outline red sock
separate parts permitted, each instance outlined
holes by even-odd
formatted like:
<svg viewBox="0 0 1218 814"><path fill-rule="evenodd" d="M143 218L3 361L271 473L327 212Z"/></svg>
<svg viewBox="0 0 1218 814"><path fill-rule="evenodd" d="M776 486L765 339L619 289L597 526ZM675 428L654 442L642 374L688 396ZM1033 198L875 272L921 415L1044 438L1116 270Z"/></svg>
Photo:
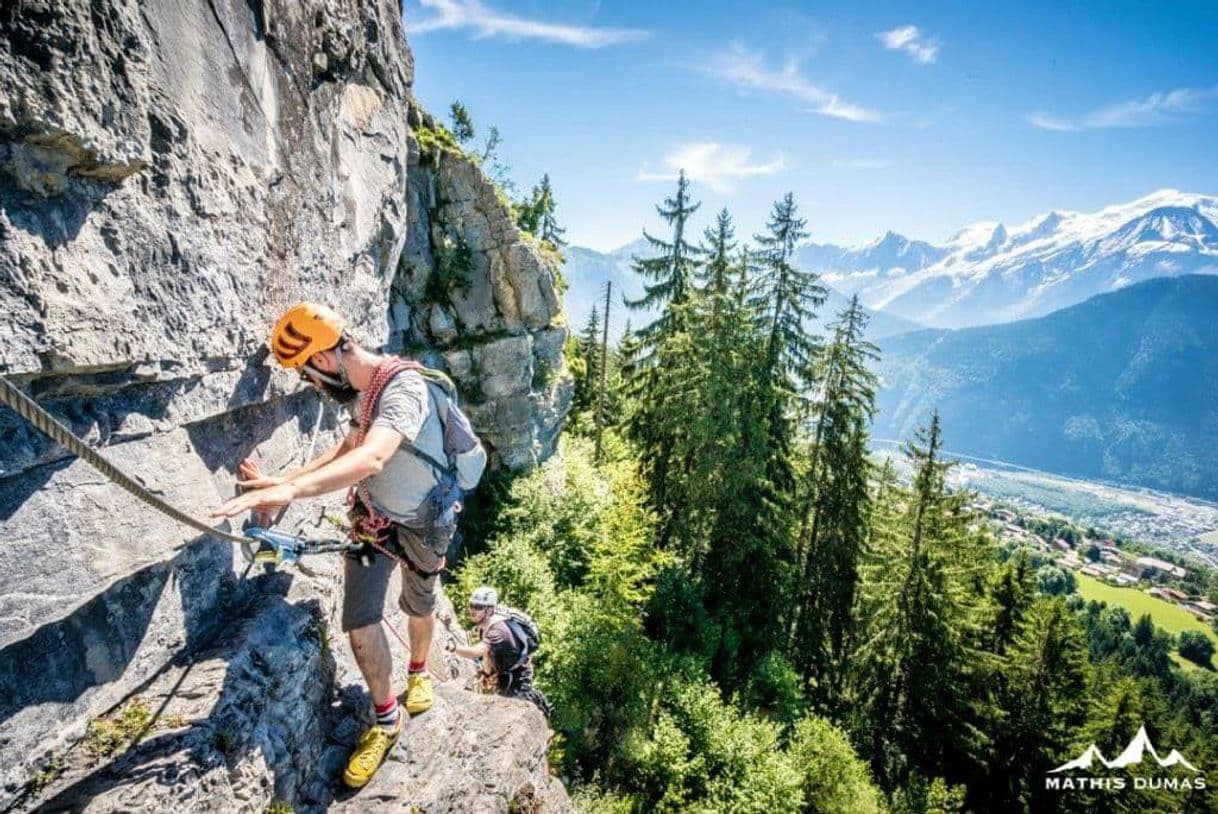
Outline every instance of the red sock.
<svg viewBox="0 0 1218 814"><path fill-rule="evenodd" d="M388 700L381 704L374 705L375 718L378 724L384 727L396 727L398 719L398 704L396 696L391 694Z"/></svg>
<svg viewBox="0 0 1218 814"><path fill-rule="evenodd" d="M409 663L408 670L411 674L425 672L426 659L419 661L412 661Z"/></svg>

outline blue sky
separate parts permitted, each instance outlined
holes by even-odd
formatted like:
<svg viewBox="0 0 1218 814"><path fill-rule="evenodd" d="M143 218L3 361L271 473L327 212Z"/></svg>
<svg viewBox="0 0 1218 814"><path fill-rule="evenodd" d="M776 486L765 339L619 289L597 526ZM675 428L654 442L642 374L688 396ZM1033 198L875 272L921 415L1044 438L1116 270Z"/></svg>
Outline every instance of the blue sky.
<svg viewBox="0 0 1218 814"><path fill-rule="evenodd" d="M415 94L432 113L445 114L452 99L463 100L479 126L496 124L504 137L501 151L522 191L549 172L570 242L606 251L638 237L643 227L658 229L653 205L672 190L676 165L692 174L703 225L726 204L744 236L761 229L773 200L793 190L816 242L866 243L887 229L938 242L970 222L998 219L1012 225L1049 209L1092 210L1167 187L1218 194L1218 3L929 3L593 2L589 0L405 0L404 17L416 64Z"/></svg>

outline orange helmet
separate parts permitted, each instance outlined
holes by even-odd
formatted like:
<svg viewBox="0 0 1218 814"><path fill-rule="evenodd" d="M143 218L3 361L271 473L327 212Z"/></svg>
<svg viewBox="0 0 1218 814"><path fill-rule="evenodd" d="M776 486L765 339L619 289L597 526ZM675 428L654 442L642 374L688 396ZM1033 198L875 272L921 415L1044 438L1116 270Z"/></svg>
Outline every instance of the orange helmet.
<svg viewBox="0 0 1218 814"><path fill-rule="evenodd" d="M345 328L345 322L335 311L325 305L302 301L281 316L271 331L269 343L271 351L282 365L289 368L300 368L316 353L331 349L341 342Z"/></svg>

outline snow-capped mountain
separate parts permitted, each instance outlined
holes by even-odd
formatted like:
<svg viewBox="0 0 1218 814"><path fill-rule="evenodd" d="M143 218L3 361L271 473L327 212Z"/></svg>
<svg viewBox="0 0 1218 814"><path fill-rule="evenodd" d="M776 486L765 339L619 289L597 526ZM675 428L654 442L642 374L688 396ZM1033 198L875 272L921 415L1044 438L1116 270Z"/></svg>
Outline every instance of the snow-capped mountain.
<svg viewBox="0 0 1218 814"><path fill-rule="evenodd" d="M562 274L568 286L563 298L572 330L578 331L585 325L594 305L602 313L606 281L613 281L613 296L610 315L610 336L615 339L620 336L628 319L635 329L647 324L657 315L648 311L631 311L624 306L622 298L639 299L643 293L643 279L632 269L634 257L649 257L653 247L642 238L606 253L575 246L562 249L565 259ZM875 309L869 309L868 337L874 340L925 327L914 321L894 316ZM815 325L809 326L810 330L823 332L825 327L848 303L848 298L830 287L826 302L821 308Z"/></svg>
<svg viewBox="0 0 1218 814"><path fill-rule="evenodd" d="M965 228L941 246L911 239L889 232L868 246L852 248L812 244L801 247L798 257L804 268L821 273L826 283L846 294L857 292L867 306L936 327L959 327L1004 322L1041 315L1147 279L1193 273L1218 273L1218 197L1162 189L1141 199L1090 213L1052 211L1009 229L1001 223L983 222Z"/></svg>

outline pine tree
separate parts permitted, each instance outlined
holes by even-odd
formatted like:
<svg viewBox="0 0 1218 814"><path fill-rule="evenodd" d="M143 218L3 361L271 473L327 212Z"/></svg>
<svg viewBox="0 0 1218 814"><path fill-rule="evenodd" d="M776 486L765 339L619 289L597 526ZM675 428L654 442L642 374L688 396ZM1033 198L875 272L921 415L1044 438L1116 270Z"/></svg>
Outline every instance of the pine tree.
<svg viewBox="0 0 1218 814"><path fill-rule="evenodd" d="M667 546L675 530L675 520L684 507L681 494L689 472L688 431L682 420L695 410L697 353L686 330L692 306L693 280L700 249L689 243L686 234L688 219L700 206L689 198L688 182L683 173L679 177L676 195L657 207L658 214L672 227L672 241L664 241L643 232L657 256L634 260L634 270L652 282L645 284L642 298L624 301L632 309L661 309L658 317L637 334L639 349L630 381L631 410L627 427L639 447L641 468L649 483L651 504L659 515L659 540Z"/></svg>
<svg viewBox="0 0 1218 814"><path fill-rule="evenodd" d="M867 537L870 519L868 428L875 411L876 379L867 366L878 359L878 349L863 337L868 319L856 295L838 317L831 342L812 360L817 370L805 378L821 382L821 395L814 407L815 420L807 470L797 557L799 596L793 605L792 630L795 647L792 660L807 680L815 679L822 704L839 695L852 630L859 558Z"/></svg>
<svg viewBox="0 0 1218 814"><path fill-rule="evenodd" d="M588 409L594 405L597 391L600 381L601 362L600 357L600 343L601 323L598 308L594 306L585 327L580 333L578 343L578 353L584 368L582 374L576 379L573 406L577 409Z"/></svg>
<svg viewBox="0 0 1218 814"><path fill-rule="evenodd" d="M452 133L458 144L465 146L472 142L476 135L471 116L465 106L459 101L454 101L450 108L450 120Z"/></svg>
<svg viewBox="0 0 1218 814"><path fill-rule="evenodd" d="M604 305L604 321L598 355L600 376L596 391L594 445L594 461L599 464L603 459L603 433L608 419L609 399L608 389L610 360L609 355L608 336L611 310L612 290L612 281L606 281Z"/></svg>
<svg viewBox="0 0 1218 814"><path fill-rule="evenodd" d="M532 189L530 196L526 199L521 199L513 204L516 224L518 228L533 235L537 235L540 229L542 214L542 189L536 184Z"/></svg>
<svg viewBox="0 0 1218 814"><path fill-rule="evenodd" d="M969 667L980 657L963 631L977 612L971 572L958 567L956 551L970 534L962 495L948 493L946 482L947 463L940 460L941 436L938 414L904 451L914 473L913 485L907 490L890 483L883 485L884 503L877 506L860 598L860 618L867 622L854 660L859 669L852 677L856 731L866 742L872 768L883 788L899 788L914 774L957 782L984 748L969 687Z"/></svg>
<svg viewBox="0 0 1218 814"><path fill-rule="evenodd" d="M691 538L705 540L707 520L719 509L725 492L731 488L732 472L721 464L731 453L740 420L740 384L742 353L748 345L748 319L740 302L731 300L734 242L734 230L729 213L724 208L717 217L716 224L705 231L703 253L706 259L696 275L700 283L690 327L694 346L700 349L697 359L699 365L694 375L697 403L701 406L689 427L693 461L691 481L697 493L691 498L686 520Z"/></svg>
<svg viewBox="0 0 1218 814"><path fill-rule="evenodd" d="M825 300L826 292L814 273L801 271L791 263L799 241L807 237L806 222L799 217L793 195L789 193L775 204L767 225L767 234L754 236L760 247L757 254L759 274L752 303L760 315L766 337L759 368L757 408L766 424L766 433L770 462L768 474L777 492L788 503L783 508L788 511L794 485L792 445L794 410L809 369L810 358L816 349L816 340L806 332L807 322L814 318L816 310Z"/></svg>
<svg viewBox="0 0 1218 814"><path fill-rule="evenodd" d="M986 623L982 626L985 632L980 645L987 652L1001 658L1005 656L1025 627L1025 619L1037 594L1033 572L1028 557L1022 554L1011 559L995 573L988 594L989 598Z"/></svg>
<svg viewBox="0 0 1218 814"><path fill-rule="evenodd" d="M676 196L666 199L657 208L658 215L673 228L670 242L662 240L644 231L644 236L653 251L653 257L633 259L633 270L651 282L644 285L644 295L636 300L625 300L626 305L633 310L662 310L656 320L638 333L644 342L655 342L681 329L682 312L680 308L688 301L692 288L692 282L701 250L687 240L686 233L689 218L698 210L701 204L690 200L689 183L683 171L679 175Z"/></svg>
<svg viewBox="0 0 1218 814"><path fill-rule="evenodd" d="M690 481L695 491L689 500L690 536L702 542L693 553L691 567L699 582L716 634L712 651L712 675L727 690L740 686L771 651L782 648L780 608L790 579L790 525L784 499L770 478L771 450L768 443L764 409L759 409L760 375L765 336L754 304L747 295L756 257L746 248L737 248L730 216L724 210L704 235L705 259L698 276L700 284L690 330L701 353L702 368L696 377L700 410L690 425L695 464Z"/></svg>
<svg viewBox="0 0 1218 814"><path fill-rule="evenodd" d="M994 722L993 764L982 781L973 784L985 801L981 808L1041 811L1054 809L1056 792L1046 792L1043 780L1045 773L1061 763L1086 719L1088 672L1082 628L1061 598L1041 598L1028 609L1000 674L999 702L1003 713Z"/></svg>
<svg viewBox="0 0 1218 814"><path fill-rule="evenodd" d="M705 244L702 249L705 261L697 273L697 278L702 285L712 327L716 326L723 311L726 300L731 296L734 260L733 256L737 249L735 241L735 231L730 214L725 207L717 214L715 225L705 230L703 239Z"/></svg>
<svg viewBox="0 0 1218 814"><path fill-rule="evenodd" d="M767 233L756 236L763 275L757 301L766 324L767 338L765 353L765 366L776 386L779 378L804 374L816 345L806 331L807 324L815 315L816 310L824 303L827 293L815 273L802 271L792 264L794 253L800 241L809 236L805 220L799 217L793 195L789 193L775 204L767 224Z"/></svg>
<svg viewBox="0 0 1218 814"><path fill-rule="evenodd" d="M555 215L557 207L548 173L543 176L540 186L538 198L539 222L539 230L538 237L552 246L558 248L566 245L565 237L565 229L558 225Z"/></svg>

